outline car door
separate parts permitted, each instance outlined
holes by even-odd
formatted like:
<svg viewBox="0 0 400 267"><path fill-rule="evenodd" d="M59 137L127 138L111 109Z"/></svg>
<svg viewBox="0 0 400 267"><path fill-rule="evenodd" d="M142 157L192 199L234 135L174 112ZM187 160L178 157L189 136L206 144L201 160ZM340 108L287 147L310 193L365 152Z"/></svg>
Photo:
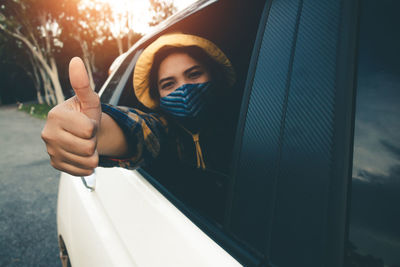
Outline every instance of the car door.
<svg viewBox="0 0 400 267"><path fill-rule="evenodd" d="M341 266L345 233L347 182L350 165L355 73L356 35L358 10L356 1L273 0L264 2L256 37L252 46L252 57L247 71L236 141L229 196L226 200L226 211L223 225L217 226L189 207L144 170L131 171L119 168L97 168L95 192L115 233L132 261L139 266L261 266ZM123 95L114 89L109 99ZM129 67L134 65L136 54L132 53Z"/></svg>
<svg viewBox="0 0 400 267"><path fill-rule="evenodd" d="M269 266L341 266L344 251L347 187L351 167L352 135L356 69L355 68L358 7L356 1L271 1L268 7L265 26L260 39L253 72L250 77L242 108L243 113L239 125L234 176L227 225L234 234L265 259L264 263Z"/></svg>
<svg viewBox="0 0 400 267"><path fill-rule="evenodd" d="M68 186L74 187L74 195L67 196L61 192L59 198L70 198L70 206L76 206L78 210L82 206L86 211L79 212L75 210L75 214L83 214L76 220L72 220L70 225L61 227L73 232L72 238L63 238L71 255L71 261L73 265L77 263L89 266L199 266L241 266L240 262L229 253L227 249L214 240L215 235L227 239L231 247L235 246L234 242L224 237L222 231L197 214L172 194L161 184L142 169L134 171L118 168L104 168L98 167L92 176L82 178L82 182L78 179L74 179L63 173L61 182L64 188ZM142 46L138 45L127 54L121 65L111 76L100 93L102 101L114 104L127 103L126 95L132 90L132 74L135 63L142 50ZM82 239L77 238L77 233L91 237ZM68 209L69 207L59 207L59 209ZM71 249L67 246L74 243ZM79 205L82 200L85 205ZM137 101L129 104L136 105ZM213 3L213 1L201 1Z"/></svg>

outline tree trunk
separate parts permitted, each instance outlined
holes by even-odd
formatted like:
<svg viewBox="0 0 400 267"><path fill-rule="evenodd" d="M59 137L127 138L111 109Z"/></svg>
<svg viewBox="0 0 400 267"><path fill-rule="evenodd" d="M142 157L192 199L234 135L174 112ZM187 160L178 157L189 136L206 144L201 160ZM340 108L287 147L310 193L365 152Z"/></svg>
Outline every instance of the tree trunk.
<svg viewBox="0 0 400 267"><path fill-rule="evenodd" d="M37 90L37 99L39 104L43 104L44 103L43 98L40 91L41 90Z"/></svg>
<svg viewBox="0 0 400 267"><path fill-rule="evenodd" d="M35 59L34 59L31 54L30 57L31 64L33 71L33 75L32 79L34 80L34 85L36 89L37 93L37 100L39 104L43 104L43 97L41 91L41 79L38 72L38 65Z"/></svg>
<svg viewBox="0 0 400 267"><path fill-rule="evenodd" d="M91 86L92 90L95 90L95 85L93 75L93 70L94 70L92 62L92 55L89 50L89 48L86 41L81 38L79 35L75 37L75 39L80 45L82 52L83 57L83 61L84 63L88 74L90 86Z"/></svg>
<svg viewBox="0 0 400 267"><path fill-rule="evenodd" d="M119 54L120 55L121 55L125 52L123 50L123 46L122 39L120 37L117 37L116 40L118 46Z"/></svg>
<svg viewBox="0 0 400 267"><path fill-rule="evenodd" d="M58 104L57 103L53 91L54 91L52 87L51 88L51 83L44 69L40 68L39 70L43 83L43 88L45 95L45 99L46 103L50 106Z"/></svg>
<svg viewBox="0 0 400 267"><path fill-rule="evenodd" d="M95 54L92 50L90 53L90 63L92 70L93 74L94 73L98 72L98 67L97 69L95 62L96 62L95 58L96 60Z"/></svg>
<svg viewBox="0 0 400 267"><path fill-rule="evenodd" d="M92 90L95 90L95 84L94 82L92 69L90 63L90 62L87 56L86 57L85 55L83 60L85 64L88 74L89 78L90 86Z"/></svg>
<svg viewBox="0 0 400 267"><path fill-rule="evenodd" d="M56 97L57 103L58 104L62 103L65 100L61 85L59 79L57 66L55 61L54 57L51 57L50 60L51 68L51 72L49 75L51 81L53 85L54 91Z"/></svg>
<svg viewBox="0 0 400 267"><path fill-rule="evenodd" d="M90 54L87 43L88 42L85 41L81 42L81 47L83 54L83 60L85 64L87 72L88 72L89 80L92 90L95 90L95 83L94 83L92 67L90 63Z"/></svg>
<svg viewBox="0 0 400 267"><path fill-rule="evenodd" d="M57 101L58 104L64 101L64 97L59 79L57 69L55 62L54 57L51 56L49 60L50 62L50 67L47 61L41 50L36 48L27 38L20 33L11 32L4 27L4 26L0 24L0 30L2 30L6 33L15 38L21 41L28 47L31 52L33 57L38 61L48 75L53 85L54 90Z"/></svg>
<svg viewBox="0 0 400 267"><path fill-rule="evenodd" d="M128 41L127 39L128 43L128 51L131 46L132 48L133 42L132 44L133 35L133 31L131 30L129 30L128 35Z"/></svg>

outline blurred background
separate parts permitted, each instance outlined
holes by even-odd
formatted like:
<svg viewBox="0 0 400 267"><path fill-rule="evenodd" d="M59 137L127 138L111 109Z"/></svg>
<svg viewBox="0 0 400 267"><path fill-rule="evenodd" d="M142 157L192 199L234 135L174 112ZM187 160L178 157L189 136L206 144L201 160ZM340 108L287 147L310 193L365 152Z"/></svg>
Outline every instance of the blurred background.
<svg viewBox="0 0 400 267"><path fill-rule="evenodd" d="M166 18L195 1L192 0L56 0L0 0L0 104L10 104L18 102L34 101L40 104L54 105L71 96L71 91L68 79L68 64L70 59L75 56L81 57L84 61L89 74L91 83L94 89L98 90L107 77L107 72L113 60L126 51L141 37Z"/></svg>
<svg viewBox="0 0 400 267"><path fill-rule="evenodd" d="M59 255L56 220L58 182L59 172L50 166L46 148L40 137L48 111L55 105L72 96L72 89L69 83L68 66L71 57L78 56L82 58L88 71L92 88L98 91L107 77L112 62L134 45L136 41L165 19L196 1L193 0L11 0L0 0L0 266L61 266Z"/></svg>

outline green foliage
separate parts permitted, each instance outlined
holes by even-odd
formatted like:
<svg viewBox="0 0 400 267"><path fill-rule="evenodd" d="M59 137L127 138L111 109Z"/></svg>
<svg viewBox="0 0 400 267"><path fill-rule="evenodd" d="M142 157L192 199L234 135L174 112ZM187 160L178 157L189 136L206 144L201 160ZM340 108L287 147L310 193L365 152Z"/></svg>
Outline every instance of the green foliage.
<svg viewBox="0 0 400 267"><path fill-rule="evenodd" d="M34 117L42 119L46 119L48 113L51 109L53 107L46 104L25 104L21 103L20 105L19 103L18 109L21 111L23 111L33 116Z"/></svg>

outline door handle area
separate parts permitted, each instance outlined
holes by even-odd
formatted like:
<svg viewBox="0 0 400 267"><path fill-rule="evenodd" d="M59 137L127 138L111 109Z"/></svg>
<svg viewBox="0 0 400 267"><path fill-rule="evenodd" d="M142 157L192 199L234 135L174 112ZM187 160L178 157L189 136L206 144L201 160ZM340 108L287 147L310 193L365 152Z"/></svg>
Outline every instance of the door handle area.
<svg viewBox="0 0 400 267"><path fill-rule="evenodd" d="M84 186L91 192L95 190L96 180L96 170L94 170L94 171L91 175L87 176L81 176L81 179Z"/></svg>

